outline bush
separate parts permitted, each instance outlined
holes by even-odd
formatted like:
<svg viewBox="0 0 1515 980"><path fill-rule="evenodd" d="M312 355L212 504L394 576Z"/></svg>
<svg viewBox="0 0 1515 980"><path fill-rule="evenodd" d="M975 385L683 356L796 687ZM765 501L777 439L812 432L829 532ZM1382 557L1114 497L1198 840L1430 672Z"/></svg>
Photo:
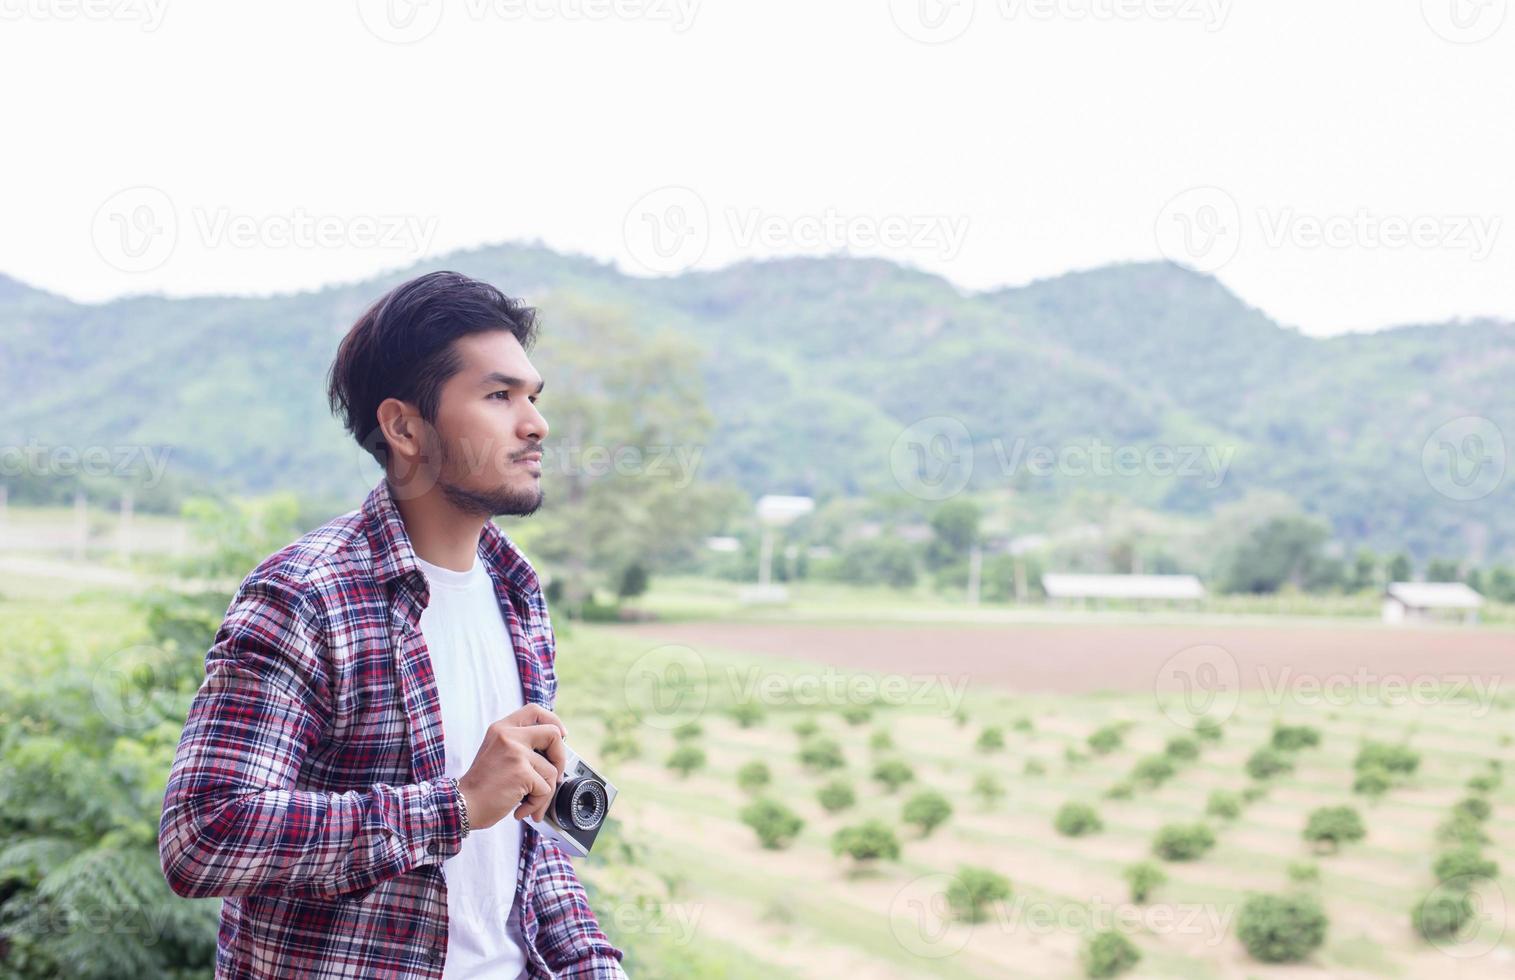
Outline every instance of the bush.
<svg viewBox="0 0 1515 980"><path fill-rule="evenodd" d="M1171 861L1194 860L1213 847L1216 841L1213 831L1203 823L1193 824L1169 824L1160 828L1154 840L1153 849L1158 856Z"/></svg>
<svg viewBox="0 0 1515 980"><path fill-rule="evenodd" d="M1150 755L1139 759L1132 771L1132 778L1137 782L1153 787L1158 787L1176 774L1177 769L1171 758L1165 755Z"/></svg>
<svg viewBox="0 0 1515 980"><path fill-rule="evenodd" d="M1500 777L1493 774L1481 774L1470 778L1467 783L1467 787L1470 791L1478 793L1490 793L1497 789L1501 783Z"/></svg>
<svg viewBox="0 0 1515 980"><path fill-rule="evenodd" d="M1392 779L1390 773L1385 769L1379 766L1372 766L1357 770L1353 785L1353 792L1375 799L1381 798L1392 786Z"/></svg>
<svg viewBox="0 0 1515 980"><path fill-rule="evenodd" d="M1354 769L1361 770L1374 767L1381 768L1393 776L1411 776L1418 768L1420 761L1420 755L1406 746L1377 742L1368 742L1361 748L1354 762Z"/></svg>
<svg viewBox="0 0 1515 980"><path fill-rule="evenodd" d="M1437 827L1436 839L1442 843L1477 847L1490 842L1481 822L1465 813L1455 813Z"/></svg>
<svg viewBox="0 0 1515 980"><path fill-rule="evenodd" d="M1197 722L1194 729L1195 734L1201 741L1212 742L1220 742L1223 735L1221 723L1210 717L1203 717Z"/></svg>
<svg viewBox="0 0 1515 980"><path fill-rule="evenodd" d="M1191 736L1177 736L1168 740L1165 747L1165 754L1174 760L1191 761L1198 758L1201 748L1199 740Z"/></svg>
<svg viewBox="0 0 1515 980"><path fill-rule="evenodd" d="M1264 798L1267 794L1267 786L1259 784L1255 784L1245 787L1241 792L1241 798L1244 804L1250 804L1260 799Z"/></svg>
<svg viewBox="0 0 1515 980"><path fill-rule="evenodd" d="M750 804L739 813L741 821L754 830L763 848L775 850L785 848L803 827L803 820L787 807L774 800L763 799Z"/></svg>
<svg viewBox="0 0 1515 980"><path fill-rule="evenodd" d="M607 762L618 760L627 760L639 758L641 754L641 744L630 732L613 732L607 734L600 744L600 756Z"/></svg>
<svg viewBox="0 0 1515 980"><path fill-rule="evenodd" d="M947 799L940 793L933 791L923 791L910 798L903 807L902 818L905 822L919 828L923 837L929 836L932 831L951 816L952 808Z"/></svg>
<svg viewBox="0 0 1515 980"><path fill-rule="evenodd" d="M998 778L990 773L982 773L977 776L973 785L972 792L982 803L986 808L991 807L1005 794L1004 786Z"/></svg>
<svg viewBox="0 0 1515 980"><path fill-rule="evenodd" d="M897 860L900 855L900 846L894 832L879 820L870 820L860 824L842 828L832 836L832 852L839 856L845 854L862 863L882 859Z"/></svg>
<svg viewBox="0 0 1515 980"><path fill-rule="evenodd" d="M1444 853L1437 858L1433 865L1433 871L1438 881L1456 888L1469 888L1478 879L1495 878L1498 874L1498 863L1484 856L1476 848L1464 846Z"/></svg>
<svg viewBox="0 0 1515 980"><path fill-rule="evenodd" d="M1020 716L1012 724L1012 729L1020 733L1028 734L1034 731L1034 726L1030 717L1026 716Z"/></svg>
<svg viewBox="0 0 1515 980"><path fill-rule="evenodd" d="M769 767L761 761L752 761L742 766L738 771L736 779L740 788L748 792L756 792L767 786L771 781L771 773Z"/></svg>
<svg viewBox="0 0 1515 980"><path fill-rule="evenodd" d="M1299 884L1309 884L1318 882L1320 877L1318 865L1312 861L1295 861L1288 864L1287 873L1290 880Z"/></svg>
<svg viewBox="0 0 1515 980"><path fill-rule="evenodd" d="M753 702L740 702L729 709L729 713L738 726L744 729L753 727L761 722L765 717L765 712L760 704Z"/></svg>
<svg viewBox="0 0 1515 980"><path fill-rule="evenodd" d="M842 709L840 713L844 721L849 725L856 726L867 723L872 718L872 708L866 705L849 705Z"/></svg>
<svg viewBox="0 0 1515 980"><path fill-rule="evenodd" d="M680 725L674 729L672 734L675 739L679 741L687 741L700 737L703 733L703 728L698 722L693 721Z"/></svg>
<svg viewBox="0 0 1515 980"><path fill-rule="evenodd" d="M682 777L687 777L696 770L702 768L706 765L706 756L704 751L697 746L683 742L666 758L666 767L678 773Z"/></svg>
<svg viewBox="0 0 1515 980"><path fill-rule="evenodd" d="M1321 737L1319 730L1313 727L1304 725L1291 726L1287 725L1275 725L1271 739L1271 746L1282 751L1297 751L1307 748L1317 747L1320 743Z"/></svg>
<svg viewBox="0 0 1515 980"><path fill-rule="evenodd" d="M1013 892L1008 878L990 870L965 866L960 868L947 889L946 896L949 906L956 917L971 923L983 921L987 907L994 902L1007 901Z"/></svg>
<svg viewBox="0 0 1515 980"><path fill-rule="evenodd" d="M1328 924L1325 913L1313 897L1303 894L1281 896L1261 895L1251 897L1243 905L1237 920L1237 935L1253 959L1268 963L1296 962L1306 957L1324 942Z"/></svg>
<svg viewBox="0 0 1515 980"><path fill-rule="evenodd" d="M1045 763L1038 759L1027 759L1023 767L1023 773L1027 776L1041 776L1046 774L1046 767Z"/></svg>
<svg viewBox="0 0 1515 980"><path fill-rule="evenodd" d="M1106 930L1094 934L1082 949L1081 958L1086 976L1090 978L1105 978L1114 977L1131 969L1141 960L1140 952L1126 936L1114 930Z"/></svg>
<svg viewBox="0 0 1515 980"><path fill-rule="evenodd" d="M1101 755L1109 754L1122 746L1124 737L1122 727L1118 725L1112 724L1101 727L1087 737L1087 744L1094 753Z"/></svg>
<svg viewBox="0 0 1515 980"><path fill-rule="evenodd" d="M1004 745L1004 737L1002 729L995 727L986 727L980 734L976 742L976 747L983 752L993 752L1002 749Z"/></svg>
<svg viewBox="0 0 1515 980"><path fill-rule="evenodd" d="M1254 779L1264 780L1283 773L1291 772L1295 766L1291 755L1270 747L1265 747L1257 750L1247 759L1246 770Z"/></svg>
<svg viewBox="0 0 1515 980"><path fill-rule="evenodd" d="M829 813L835 813L855 805L855 793L850 783L842 779L836 779L822 786L817 793L818 803Z"/></svg>
<svg viewBox="0 0 1515 980"><path fill-rule="evenodd" d="M824 771L844 768L846 764L840 745L834 739L815 737L803 743L799 752L799 759L803 765L810 769Z"/></svg>
<svg viewBox="0 0 1515 980"><path fill-rule="evenodd" d="M1416 904L1412 910L1412 925L1421 936L1432 941L1453 937L1474 917L1475 909L1471 898L1467 891L1438 889Z"/></svg>
<svg viewBox="0 0 1515 980"><path fill-rule="evenodd" d="M1482 797L1470 796L1459 801L1452 808L1454 816L1462 815L1479 822L1486 821L1491 814L1491 807L1488 801Z"/></svg>
<svg viewBox="0 0 1515 980"><path fill-rule="evenodd" d="M1209 795L1206 807L1206 815L1228 820L1237 818L1242 812L1242 803L1237 794L1222 790L1216 790Z"/></svg>
<svg viewBox="0 0 1515 980"><path fill-rule="evenodd" d="M880 730L872 733L870 737L869 744L870 750L876 752L885 751L894 748L894 743L891 734L887 731Z"/></svg>
<svg viewBox="0 0 1515 980"><path fill-rule="evenodd" d="M1366 834L1364 823L1356 810L1345 806L1318 808L1311 812L1302 834L1305 839L1318 847L1333 851L1339 848L1341 844L1361 840Z"/></svg>
<svg viewBox="0 0 1515 980"><path fill-rule="evenodd" d="M1064 804L1058 811L1054 820L1055 829L1064 836L1077 837L1099 832L1102 828L1102 822L1096 810L1091 806L1085 803L1071 801Z"/></svg>
<svg viewBox="0 0 1515 980"><path fill-rule="evenodd" d="M820 731L818 723L814 718L806 717L795 723L792 727L793 732L802 739L807 739L817 734Z"/></svg>
<svg viewBox="0 0 1515 980"><path fill-rule="evenodd" d="M1128 780L1121 780L1108 788L1104 794L1105 798L1117 800L1124 800L1131 799L1134 795L1134 784Z"/></svg>
<svg viewBox="0 0 1515 980"><path fill-rule="evenodd" d="M1166 873L1155 862L1143 861L1127 866L1122 873L1129 886L1132 902L1140 904L1146 902L1153 891L1168 880Z"/></svg>
<svg viewBox="0 0 1515 980"><path fill-rule="evenodd" d="M914 776L913 770L905 763L897 759L886 759L877 763L872 771L872 778L881 784L890 792L897 791L902 785L913 780Z"/></svg>

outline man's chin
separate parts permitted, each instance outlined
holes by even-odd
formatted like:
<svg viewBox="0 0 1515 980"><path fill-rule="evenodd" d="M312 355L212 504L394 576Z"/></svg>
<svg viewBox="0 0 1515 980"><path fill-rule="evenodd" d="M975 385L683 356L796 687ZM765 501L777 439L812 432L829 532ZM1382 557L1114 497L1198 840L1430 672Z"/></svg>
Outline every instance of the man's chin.
<svg viewBox="0 0 1515 980"><path fill-rule="evenodd" d="M546 496L539 485L535 484L528 487L497 487L484 490L476 490L442 482L441 487L448 500L461 511L478 516L492 517L499 516L529 516L541 507Z"/></svg>

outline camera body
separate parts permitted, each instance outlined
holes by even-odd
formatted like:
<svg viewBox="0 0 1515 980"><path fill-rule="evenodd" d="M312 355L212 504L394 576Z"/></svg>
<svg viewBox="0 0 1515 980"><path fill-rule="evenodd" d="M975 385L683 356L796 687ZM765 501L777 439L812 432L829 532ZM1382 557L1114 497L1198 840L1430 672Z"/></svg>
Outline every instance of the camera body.
<svg viewBox="0 0 1515 980"><path fill-rule="evenodd" d="M617 794L616 787L592 768L571 749L567 748L568 760L543 820L527 818L526 822L539 832L558 843L571 855L581 857L589 853Z"/></svg>

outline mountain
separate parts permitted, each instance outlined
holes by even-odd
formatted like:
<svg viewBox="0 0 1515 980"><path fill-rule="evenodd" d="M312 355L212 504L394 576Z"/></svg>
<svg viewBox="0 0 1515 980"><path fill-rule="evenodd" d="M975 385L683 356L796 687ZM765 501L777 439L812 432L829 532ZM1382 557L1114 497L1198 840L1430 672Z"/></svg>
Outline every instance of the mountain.
<svg viewBox="0 0 1515 980"><path fill-rule="evenodd" d="M656 279L629 277L605 263L529 243L471 249L361 282L272 297L133 297L102 304L78 304L0 275L0 422L18 445L167 448L174 477L260 493L278 487L349 501L371 484L373 470L326 410L323 377L339 338L374 297L418 272L447 267L482 278L542 306L541 349L552 344L553 305L569 298L617 308L641 331L669 331L700 347L707 400L718 423L701 461L701 478L733 481L748 491L833 496L898 491L901 434L949 427L971 443L970 490L1056 495L1090 488L1163 510L1200 514L1257 490L1283 491L1328 521L1347 544L1480 559L1515 555L1515 513L1507 506L1509 475L1488 494L1504 463L1502 432L1515 433L1515 323L1482 321L1413 326L1321 339L1306 337L1244 304L1213 278L1169 263L1123 264L982 293L965 293L940 277L874 258L774 259Z"/></svg>

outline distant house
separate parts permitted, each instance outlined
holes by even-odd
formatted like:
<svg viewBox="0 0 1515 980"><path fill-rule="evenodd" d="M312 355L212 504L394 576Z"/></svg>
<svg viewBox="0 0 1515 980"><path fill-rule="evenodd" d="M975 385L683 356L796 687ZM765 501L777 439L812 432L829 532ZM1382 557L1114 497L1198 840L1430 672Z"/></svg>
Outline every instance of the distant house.
<svg viewBox="0 0 1515 980"><path fill-rule="evenodd" d="M1042 575L1042 586L1050 600L1108 600L1181 602L1202 600L1206 594L1203 584L1193 575L1078 574L1051 573Z"/></svg>
<svg viewBox="0 0 1515 980"><path fill-rule="evenodd" d="M1390 584L1386 589L1382 609L1382 618L1385 623L1396 624L1431 621L1450 616L1459 616L1467 622L1476 622L1485 598L1464 583L1399 582Z"/></svg>

